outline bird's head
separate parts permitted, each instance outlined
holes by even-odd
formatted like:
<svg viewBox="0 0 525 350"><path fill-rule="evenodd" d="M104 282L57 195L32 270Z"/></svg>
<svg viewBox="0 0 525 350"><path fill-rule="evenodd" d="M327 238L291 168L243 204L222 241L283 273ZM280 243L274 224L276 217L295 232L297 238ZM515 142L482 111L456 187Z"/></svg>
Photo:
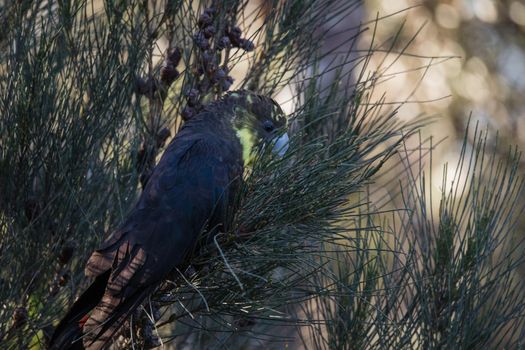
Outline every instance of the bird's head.
<svg viewBox="0 0 525 350"><path fill-rule="evenodd" d="M233 127L241 134L249 135L256 143L273 144L273 151L281 156L287 151L289 138L284 128L286 125L286 117L280 106L271 98L266 96L256 94L246 90L238 90L226 94L221 98L221 102L231 114Z"/></svg>

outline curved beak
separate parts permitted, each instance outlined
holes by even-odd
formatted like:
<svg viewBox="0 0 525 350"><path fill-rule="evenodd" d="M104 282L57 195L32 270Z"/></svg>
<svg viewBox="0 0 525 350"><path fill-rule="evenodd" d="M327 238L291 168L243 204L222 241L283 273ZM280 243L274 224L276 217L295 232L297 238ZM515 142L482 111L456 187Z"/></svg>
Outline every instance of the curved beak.
<svg viewBox="0 0 525 350"><path fill-rule="evenodd" d="M287 151L289 147L289 137L287 133L282 134L282 135L275 139L274 144L272 151L273 153L278 155L279 157L283 157L284 155Z"/></svg>

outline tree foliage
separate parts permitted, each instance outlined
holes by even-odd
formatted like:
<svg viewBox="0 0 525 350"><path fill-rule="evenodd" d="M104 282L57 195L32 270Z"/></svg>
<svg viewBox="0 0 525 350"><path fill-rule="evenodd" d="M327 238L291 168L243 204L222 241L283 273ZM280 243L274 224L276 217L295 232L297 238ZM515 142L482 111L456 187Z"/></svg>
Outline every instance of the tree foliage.
<svg viewBox="0 0 525 350"><path fill-rule="evenodd" d="M172 1L159 3L144 1L0 2L3 31L0 37L0 290L0 343L3 348L44 347L53 327L87 284L82 266L103 235L119 224L133 203L171 132L176 132L182 121L231 88L239 87L274 96L286 89L292 92L293 113L289 116L290 148L283 158L275 158L264 147L255 149L248 164L237 212L232 215L232 231L219 233L196 253L188 270L174 272L124 327L117 348L148 348L162 344L193 348L232 348L262 346L353 349L394 348L514 348L522 345L524 300L522 282L516 272L521 263L521 243L514 240L515 223L522 210L516 203L523 194L523 179L518 170L519 152L511 149L506 160L486 150L485 134L477 129L466 139L453 179L442 183L438 208L433 207L435 191L427 168L432 159L433 140L418 140L418 130L429 121L403 122L396 117L400 106L372 96L387 78L388 63L371 69L370 56L386 51L384 42L358 46L359 33L381 25L381 19L350 29L345 52L321 48L334 33L325 27L337 12L342 19L359 9L360 1L294 0L255 4L246 0L220 0L207 2ZM399 44L398 34L386 52L401 57L411 41ZM393 185L382 189L375 185L379 178ZM398 45L406 45L398 54L391 50Z"/></svg>

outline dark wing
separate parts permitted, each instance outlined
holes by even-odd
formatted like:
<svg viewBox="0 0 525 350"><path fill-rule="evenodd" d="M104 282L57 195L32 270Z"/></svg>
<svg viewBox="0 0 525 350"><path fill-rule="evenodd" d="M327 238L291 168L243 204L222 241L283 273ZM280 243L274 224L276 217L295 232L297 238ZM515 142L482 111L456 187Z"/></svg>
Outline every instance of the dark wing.
<svg viewBox="0 0 525 350"><path fill-rule="evenodd" d="M162 280L171 269L182 264L194 247L199 235L207 225L214 226L221 220L229 205L231 186L236 183L242 173L240 147L233 147L218 140L214 140L212 136L198 138L194 135L187 139L181 137L174 140L155 169L137 205L121 228L108 238L105 244L91 255L86 268L87 274L97 276L111 269L111 274L104 294L101 301L96 307L84 327L85 338L84 345L94 349L103 347L120 327L125 319Z"/></svg>

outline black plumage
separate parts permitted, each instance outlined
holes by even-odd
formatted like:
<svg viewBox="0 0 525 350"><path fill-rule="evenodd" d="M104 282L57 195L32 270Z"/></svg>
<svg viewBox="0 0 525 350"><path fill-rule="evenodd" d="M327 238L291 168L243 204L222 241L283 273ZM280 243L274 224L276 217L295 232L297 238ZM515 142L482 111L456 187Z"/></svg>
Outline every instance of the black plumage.
<svg viewBox="0 0 525 350"><path fill-rule="evenodd" d="M94 278L94 282L79 298L56 328L51 343L51 349L103 349L125 320L162 281L171 270L184 267L196 246L200 234L206 232L210 234L228 229L228 217L234 208L234 198L241 181L243 171L242 148L236 133L236 128L249 127L262 139L268 141L276 137L276 131L284 125L285 120L282 110L272 99L245 91L238 91L227 94L219 100L208 105L204 110L187 121L168 146L150 178L137 203L121 226L110 234L99 249L92 253L86 267L86 274Z"/></svg>

